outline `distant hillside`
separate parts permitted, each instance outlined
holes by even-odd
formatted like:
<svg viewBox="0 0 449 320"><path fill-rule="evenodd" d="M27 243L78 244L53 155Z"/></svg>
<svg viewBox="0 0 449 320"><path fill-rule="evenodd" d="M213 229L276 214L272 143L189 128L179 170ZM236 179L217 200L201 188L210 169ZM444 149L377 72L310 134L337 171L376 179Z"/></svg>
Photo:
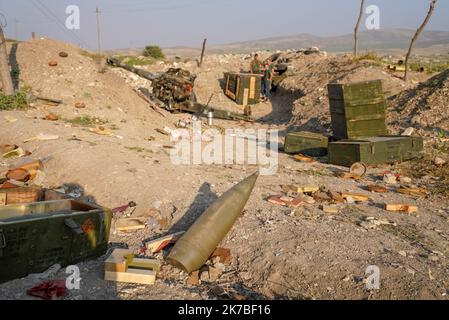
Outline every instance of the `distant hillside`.
<svg viewBox="0 0 449 320"><path fill-rule="evenodd" d="M292 36L277 37L208 47L208 53L246 53L263 50L281 50L307 48L316 46L323 50L331 52L343 52L352 51L353 45L353 35L349 34L341 36L331 37L321 37L308 34L300 34ZM407 49L415 31L406 29L388 29L390 30L368 31L361 32L360 37L360 50L367 50ZM442 50L449 50L449 32L445 31L424 31L416 46L418 48L423 48L438 47ZM164 51L167 55L173 55L177 54L185 56L195 56L199 54L201 48L177 47L172 48L165 48ZM142 49L124 49L122 50L114 50L114 53L139 54Z"/></svg>
<svg viewBox="0 0 449 320"><path fill-rule="evenodd" d="M269 50L280 50L306 48L313 46L319 47L323 50L333 52L352 51L354 41L352 34L334 37L320 37L308 34L295 35L295 36L271 38L232 44L216 47L214 49L223 49L227 51L241 50L250 51L266 49ZM400 29L392 30L366 31L360 33L360 46L362 50L377 49L400 49L407 48L414 33L414 30ZM441 31L424 31L416 47L428 47L443 44L449 44L449 32Z"/></svg>

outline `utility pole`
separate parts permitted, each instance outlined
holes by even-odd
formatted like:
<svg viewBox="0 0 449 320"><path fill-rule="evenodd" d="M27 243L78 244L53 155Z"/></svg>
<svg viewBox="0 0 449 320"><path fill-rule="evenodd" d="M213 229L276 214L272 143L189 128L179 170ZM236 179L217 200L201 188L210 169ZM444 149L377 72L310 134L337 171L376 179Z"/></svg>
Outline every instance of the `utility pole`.
<svg viewBox="0 0 449 320"><path fill-rule="evenodd" d="M8 57L6 44L6 40L3 32L3 28L0 23L0 77L2 85L3 94L9 96L14 95L14 89L9 65L8 61Z"/></svg>
<svg viewBox="0 0 449 320"><path fill-rule="evenodd" d="M199 67L201 67L203 63L204 56L206 47L207 39L204 39L202 49L201 55L199 63Z"/></svg>
<svg viewBox="0 0 449 320"><path fill-rule="evenodd" d="M100 27L100 13L98 6L96 8L96 12L97 30L97 35L98 51L98 55L101 56L101 44Z"/></svg>

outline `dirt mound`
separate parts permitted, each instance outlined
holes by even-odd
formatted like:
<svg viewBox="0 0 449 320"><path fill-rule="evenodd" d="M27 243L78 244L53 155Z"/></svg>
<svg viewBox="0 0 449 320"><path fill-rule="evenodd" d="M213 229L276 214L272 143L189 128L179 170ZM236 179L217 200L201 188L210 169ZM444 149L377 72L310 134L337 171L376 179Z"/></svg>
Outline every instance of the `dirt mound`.
<svg viewBox="0 0 449 320"><path fill-rule="evenodd" d="M328 94L327 91L327 85L332 82L343 83L374 80L382 80L386 96L390 97L412 86L413 83L407 84L397 76L384 70L383 66L377 64L372 61L360 61L354 62L350 56L347 55L343 56L317 57L308 57L298 60L298 65L296 66L299 71L297 75L286 79L281 85L279 89L279 95L288 100L293 95L297 97L293 102L293 117L291 123L292 129L299 130L309 130L321 132L330 132L331 130Z"/></svg>
<svg viewBox="0 0 449 320"><path fill-rule="evenodd" d="M109 123L119 124L123 119L130 123L143 118L150 113L148 104L144 101L119 77L109 69L101 66L94 60L94 55L69 44L49 39L37 39L18 44L10 48L10 59L20 82L20 88L28 87L33 95L55 99L62 100L63 104L56 109L52 107L51 111L66 119L71 119L81 116L86 116L102 118ZM82 109L75 108L76 103L83 103L86 107ZM60 57L61 52L67 53L67 57ZM58 65L50 67L50 62ZM39 107L39 101L35 105ZM148 118L151 123L151 117Z"/></svg>
<svg viewBox="0 0 449 320"><path fill-rule="evenodd" d="M389 120L391 127L398 131L408 127L414 127L421 135L431 135L438 134L449 135L449 69L443 72L422 83L415 88L407 90L392 98L389 102Z"/></svg>

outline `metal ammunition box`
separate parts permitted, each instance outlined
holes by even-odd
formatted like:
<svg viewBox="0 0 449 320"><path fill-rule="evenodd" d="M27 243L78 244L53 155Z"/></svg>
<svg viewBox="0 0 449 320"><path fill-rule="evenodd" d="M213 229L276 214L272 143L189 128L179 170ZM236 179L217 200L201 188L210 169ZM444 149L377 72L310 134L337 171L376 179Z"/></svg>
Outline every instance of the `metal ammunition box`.
<svg viewBox="0 0 449 320"><path fill-rule="evenodd" d="M381 79L375 81L361 82L349 84L329 84L328 87L330 110L334 135L337 139L355 139L363 137L379 136L383 136L388 134L386 123L386 104Z"/></svg>
<svg viewBox="0 0 449 320"><path fill-rule="evenodd" d="M424 153L424 145L423 138L419 137L390 136L377 137L365 138L362 140L343 140L336 142L329 143L329 163L348 167L357 162L361 162L368 165L389 164L423 157Z"/></svg>
<svg viewBox="0 0 449 320"><path fill-rule="evenodd" d="M14 205L0 206L0 283L26 276L31 273L41 273L54 264L59 264L64 267L92 258L99 257L106 252L108 245L112 215L111 211L96 205L70 200L57 200L59 201L38 202L26 205Z"/></svg>
<svg viewBox="0 0 449 320"><path fill-rule="evenodd" d="M225 94L231 99L240 105L251 105L256 104L260 102L262 75L251 74L225 73L225 78L226 82L225 87Z"/></svg>
<svg viewBox="0 0 449 320"><path fill-rule="evenodd" d="M329 141L329 137L320 134L309 132L297 132L295 133L290 133L286 136L284 147L284 151L289 154L303 154L307 156L316 157L326 156Z"/></svg>

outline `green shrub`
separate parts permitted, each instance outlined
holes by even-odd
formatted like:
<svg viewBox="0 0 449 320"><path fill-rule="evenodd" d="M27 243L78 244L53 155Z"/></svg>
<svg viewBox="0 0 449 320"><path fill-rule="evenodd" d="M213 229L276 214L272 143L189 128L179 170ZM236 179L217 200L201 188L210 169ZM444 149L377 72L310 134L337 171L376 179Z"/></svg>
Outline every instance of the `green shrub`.
<svg viewBox="0 0 449 320"><path fill-rule="evenodd" d="M21 90L21 91L11 96L7 96L0 92L0 110L9 110L26 108L28 106L27 99L27 93L25 90Z"/></svg>
<svg viewBox="0 0 449 320"><path fill-rule="evenodd" d="M160 47L155 45L149 45L151 46L146 46L143 52L143 56L148 57L150 57L156 59L164 59L165 57Z"/></svg>

